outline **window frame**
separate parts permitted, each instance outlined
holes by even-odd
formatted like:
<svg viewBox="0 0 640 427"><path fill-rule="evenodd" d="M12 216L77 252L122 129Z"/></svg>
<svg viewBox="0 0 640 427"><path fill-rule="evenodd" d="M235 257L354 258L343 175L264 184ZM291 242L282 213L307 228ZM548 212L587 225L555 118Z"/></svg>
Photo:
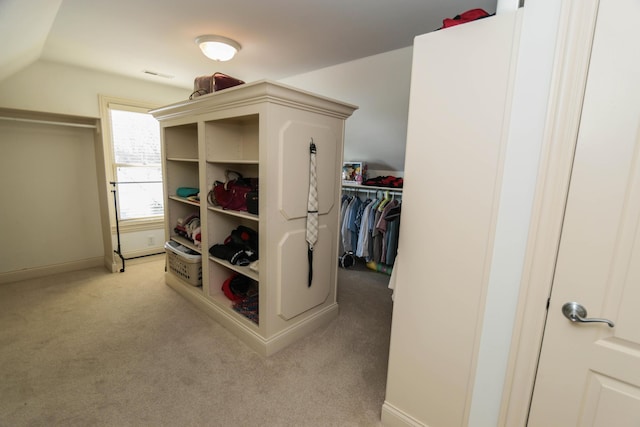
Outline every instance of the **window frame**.
<svg viewBox="0 0 640 427"><path fill-rule="evenodd" d="M116 226L115 222L116 216L112 193L114 189L111 183L116 181L116 169L121 164L115 163L112 129L111 116L110 112L112 109L117 110L148 114L151 109L158 108L158 105L142 101L99 95L101 126L103 137L103 154L105 165L106 184L108 188L109 215L112 233L116 233ZM164 227L164 210L162 215L131 219L123 219L118 216L120 232L129 232L142 231L160 228ZM163 173L163 189L164 187L164 169L161 161L160 166Z"/></svg>

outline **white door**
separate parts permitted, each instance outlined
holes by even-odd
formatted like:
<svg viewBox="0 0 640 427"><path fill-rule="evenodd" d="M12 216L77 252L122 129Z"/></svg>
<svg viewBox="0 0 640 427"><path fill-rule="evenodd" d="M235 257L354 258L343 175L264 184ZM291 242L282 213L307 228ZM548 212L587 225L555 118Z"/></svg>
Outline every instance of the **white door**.
<svg viewBox="0 0 640 427"><path fill-rule="evenodd" d="M640 16L640 0L601 0L567 205L539 366L529 417L529 426L640 426L640 47L640 26L621 22L621 17ZM572 322L563 315L562 308L566 302L577 302L587 309L586 317L605 318L616 324Z"/></svg>

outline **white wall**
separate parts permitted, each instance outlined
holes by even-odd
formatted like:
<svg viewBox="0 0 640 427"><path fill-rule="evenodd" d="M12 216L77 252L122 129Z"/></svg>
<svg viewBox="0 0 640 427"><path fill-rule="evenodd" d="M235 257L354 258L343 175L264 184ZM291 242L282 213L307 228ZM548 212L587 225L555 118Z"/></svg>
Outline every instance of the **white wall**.
<svg viewBox="0 0 640 427"><path fill-rule="evenodd" d="M346 122L345 141L345 160L359 160L368 162L374 174L394 174L401 176L404 166L412 48L409 47L283 79L283 83L358 105L360 109ZM167 80L158 79L159 84L47 61L37 61L0 82L0 108L14 109L86 117L100 118L98 94L165 105L186 99L191 92L190 88L179 88L167 85ZM123 237L123 252L136 254L150 249L148 240L151 235L158 244L157 231L150 230ZM15 268L36 268L58 262L55 258L41 259L30 257L31 264L22 262L15 264ZM33 179L50 183L58 175L35 170ZM20 212L28 222L37 222L42 219L35 211ZM64 164L63 153L54 151L48 159L53 164ZM109 208L112 204L112 194L101 195L101 203ZM95 170L87 173L97 193L98 181ZM6 182L13 182L12 173L0 170L0 177ZM96 216L95 207L85 209L84 216ZM25 240L26 245L35 245L39 242ZM4 264L2 271L13 268ZM14 215L13 207L9 204L9 209Z"/></svg>
<svg viewBox="0 0 640 427"><path fill-rule="evenodd" d="M96 188L97 178L94 147L93 130L49 125L36 125L0 120L0 178L3 183L0 187L0 197L2 204L0 231L2 242L0 249L0 274L15 271L82 261L101 260L103 251L99 204Z"/></svg>
<svg viewBox="0 0 640 427"><path fill-rule="evenodd" d="M158 85L144 80L128 78L120 76L47 61L38 61L0 82L0 107L98 118L99 114L98 94L143 101L163 105L187 99L191 91L187 88L183 89L166 85L166 80L159 80Z"/></svg>
<svg viewBox="0 0 640 427"><path fill-rule="evenodd" d="M346 121L344 161L367 161L371 170L385 172L400 172L404 170L404 164L411 70L412 46L302 74L281 80L284 83L359 106L359 109Z"/></svg>
<svg viewBox="0 0 640 427"><path fill-rule="evenodd" d="M279 80L283 83L357 105L359 109L346 121L344 160L360 160L369 162L372 169L381 171L400 172L404 170L404 161L411 67L412 46ZM0 82L0 107L92 117L99 117L97 94L140 100L164 105L186 99L192 91L162 84L155 84L142 80L123 77L46 61L38 61L12 77Z"/></svg>
<svg viewBox="0 0 640 427"><path fill-rule="evenodd" d="M0 176L3 182L13 184L3 186L2 199L7 200L25 198L28 204L3 202L1 227L13 227L3 231L2 235L15 245L20 256L1 256L0 273L39 270L68 264L72 269L73 263L87 258L98 257L112 258L109 231L101 233L101 218L106 217L105 211L113 206L112 194L106 190L100 168L101 156L100 147L96 150L93 137L93 130L26 124L19 125L4 121L4 126L0 128L2 166ZM190 93L189 87L184 89L45 61L38 61L0 82L0 108L99 118L98 94L164 105L186 99ZM161 249L163 242L163 228L123 236L123 252L127 255L151 250L148 240L152 235L156 246ZM22 139L15 139L18 128ZM16 221L23 226L17 232ZM78 143L79 134L85 139Z"/></svg>

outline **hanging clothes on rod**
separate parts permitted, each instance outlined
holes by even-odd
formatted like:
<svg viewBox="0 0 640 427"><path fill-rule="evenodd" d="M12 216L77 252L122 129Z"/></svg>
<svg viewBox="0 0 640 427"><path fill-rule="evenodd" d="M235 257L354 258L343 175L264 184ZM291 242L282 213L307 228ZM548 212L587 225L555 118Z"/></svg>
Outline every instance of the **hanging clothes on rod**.
<svg viewBox="0 0 640 427"><path fill-rule="evenodd" d="M372 262L389 266L394 265L398 245L402 191L396 190L387 190L347 187L343 187L343 192L341 208L340 237L340 254L352 253L366 262Z"/></svg>

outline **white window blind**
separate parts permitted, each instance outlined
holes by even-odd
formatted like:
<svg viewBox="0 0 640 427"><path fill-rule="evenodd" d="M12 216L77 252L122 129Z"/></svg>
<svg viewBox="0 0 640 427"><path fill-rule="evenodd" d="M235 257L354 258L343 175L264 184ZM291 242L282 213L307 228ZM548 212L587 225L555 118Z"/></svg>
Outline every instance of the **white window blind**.
<svg viewBox="0 0 640 427"><path fill-rule="evenodd" d="M110 114L113 156L114 176L117 184L119 219L124 220L140 219L158 217L163 215L163 205L161 155L159 125L156 119L147 113L122 109L110 105L109 110Z"/></svg>

